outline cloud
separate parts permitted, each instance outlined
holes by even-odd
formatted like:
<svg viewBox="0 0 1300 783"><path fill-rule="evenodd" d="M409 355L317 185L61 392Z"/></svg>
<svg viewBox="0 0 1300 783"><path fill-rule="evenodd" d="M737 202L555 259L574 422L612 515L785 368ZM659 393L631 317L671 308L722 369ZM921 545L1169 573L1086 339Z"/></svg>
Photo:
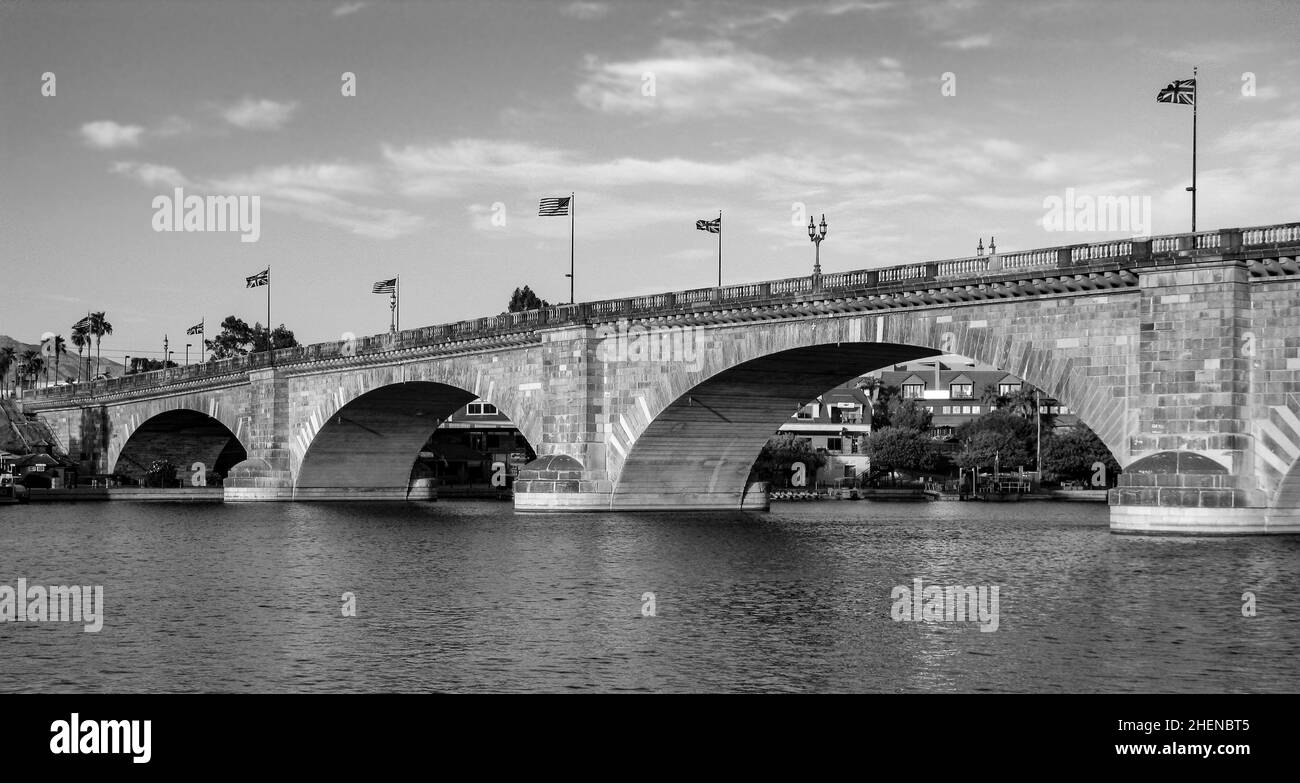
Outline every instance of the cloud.
<svg viewBox="0 0 1300 783"><path fill-rule="evenodd" d="M224 109L221 114L227 122L245 130L277 130L287 123L298 106L297 102L279 102L267 99L256 100L247 97L239 102Z"/></svg>
<svg viewBox="0 0 1300 783"><path fill-rule="evenodd" d="M607 3L599 2L573 2L561 8L561 13L580 20L587 21L598 19L607 15L611 9Z"/></svg>
<svg viewBox="0 0 1300 783"><path fill-rule="evenodd" d="M349 2L335 8L331 11L331 15L335 17L341 17L353 14L368 6L369 2Z"/></svg>
<svg viewBox="0 0 1300 783"><path fill-rule="evenodd" d="M834 2L800 5L787 5L780 7L756 7L751 3L731 4L703 4L674 8L665 15L667 21L681 28L713 30L723 34L761 35L789 25L797 19L813 16L838 17L853 13L877 11L893 7L897 4L888 0L873 2L865 0L838 0Z"/></svg>
<svg viewBox="0 0 1300 783"><path fill-rule="evenodd" d="M967 50L990 47L992 40L991 35L987 34L981 34L967 36L957 39L946 41L942 45L947 48L951 48L961 50Z"/></svg>
<svg viewBox="0 0 1300 783"><path fill-rule="evenodd" d="M189 185L189 180L178 170L173 167L149 163L143 163L128 161L114 162L110 168L111 172L127 176L149 186L162 186L179 187Z"/></svg>
<svg viewBox="0 0 1300 783"><path fill-rule="evenodd" d="M443 197L463 193L466 187L477 185L502 190L525 188L561 188L568 183L580 182L587 188L615 188L654 185L681 186L742 184L750 178L751 170L743 165L692 160L676 157L651 160L627 157L598 161L570 152L520 142L479 139L461 139L442 144L423 146L383 147L383 154L395 175L401 191L406 195Z"/></svg>
<svg viewBox="0 0 1300 783"><path fill-rule="evenodd" d="M118 162L109 170L151 187L185 187L199 193L226 195L255 195L260 197L262 206L269 211L293 214L303 219L336 227L356 235L378 239L393 239L412 233L424 225L424 218L400 208L373 205L367 201L384 195L373 167L346 163L320 163L292 166L272 166L200 180L188 177L173 167L152 163Z"/></svg>
<svg viewBox="0 0 1300 783"><path fill-rule="evenodd" d="M907 82L899 63L891 58L818 60L813 58L777 59L721 41L705 44L673 40L662 41L654 55L636 60L603 61L593 55L585 58L583 79L575 91L578 102L590 109L607 113L658 116L669 120L772 112L815 118L896 104ZM653 95L645 94L652 83Z"/></svg>
<svg viewBox="0 0 1300 783"><path fill-rule="evenodd" d="M133 125L123 125L110 120L101 120L84 124L80 131L86 144L92 147L102 149L112 149L124 147L138 147L144 130L143 126Z"/></svg>

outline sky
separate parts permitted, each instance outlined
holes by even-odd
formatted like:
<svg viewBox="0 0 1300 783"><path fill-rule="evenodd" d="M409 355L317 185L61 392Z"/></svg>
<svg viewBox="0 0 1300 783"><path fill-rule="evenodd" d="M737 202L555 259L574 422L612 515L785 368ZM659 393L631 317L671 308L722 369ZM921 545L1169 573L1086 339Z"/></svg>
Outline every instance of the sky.
<svg viewBox="0 0 1300 783"><path fill-rule="evenodd" d="M539 198L575 194L576 299L586 301L714 285L718 237L695 229L695 221L723 214L723 284L807 275L815 253L805 231L809 214L829 225L820 260L825 273L973 255L993 235L1001 252L1133 236L1138 230L1048 230L1048 199L1075 195L1137 199L1151 234L1187 231L1190 219L1191 107L1155 102L1157 90L1199 68L1198 229L1300 221L1300 3L1145 2L984 0L749 2L201 2L0 0L0 332L33 343L46 331L64 334L87 310L105 310L114 328L104 355L160 356L165 334L180 361L188 327L204 319L210 331L227 315L266 322L266 289L248 290L244 278L271 266L271 316L309 343L388 330L388 297L369 293L373 282L400 275L404 329L502 313L515 286L529 285L552 304L569 300L570 219L537 216ZM233 231L159 231L155 198L258 195L257 241Z"/></svg>

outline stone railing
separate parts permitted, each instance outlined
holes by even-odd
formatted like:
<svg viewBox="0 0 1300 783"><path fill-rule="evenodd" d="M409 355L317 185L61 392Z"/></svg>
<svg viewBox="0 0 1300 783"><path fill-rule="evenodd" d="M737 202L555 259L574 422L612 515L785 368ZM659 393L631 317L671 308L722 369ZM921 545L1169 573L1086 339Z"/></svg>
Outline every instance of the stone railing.
<svg viewBox="0 0 1300 783"><path fill-rule="evenodd" d="M780 299L816 297L822 292L866 294L882 290L906 290L939 282L946 286L963 278L973 279L1031 269L1057 269L1070 274L1089 264L1166 263L1193 251L1230 252L1241 249L1271 249L1280 246L1300 246L1300 222L1266 226L1109 241L835 273L547 307L539 310L501 314L453 323L298 347L111 379L38 390L25 396L36 401L54 401L81 395L101 396L201 380L219 384L226 375L235 383L252 370L333 359L531 334L542 328L700 309L700 305L758 305Z"/></svg>

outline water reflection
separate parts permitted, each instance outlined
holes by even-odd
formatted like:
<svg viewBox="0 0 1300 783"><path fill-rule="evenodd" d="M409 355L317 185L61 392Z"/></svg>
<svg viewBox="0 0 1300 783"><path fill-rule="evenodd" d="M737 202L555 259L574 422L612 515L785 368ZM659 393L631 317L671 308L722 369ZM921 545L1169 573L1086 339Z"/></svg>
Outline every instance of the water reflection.
<svg viewBox="0 0 1300 783"><path fill-rule="evenodd" d="M1294 592L1300 545L1295 538L1185 539L1110 535L1105 507L1073 504L889 504L858 502L787 504L771 513L516 515L508 504L487 501L427 504L234 504L226 506L95 504L8 507L0 511L0 583L103 584L107 609L103 632L88 635L72 624L4 623L0 633L6 661L0 691L895 691L1295 691L1300 679L1289 660L1300 634L1285 601ZM894 622L891 590L916 578L928 585L1000 586L999 629L981 634L978 623ZM1257 593L1259 616L1241 617L1241 593ZM345 619L340 612L343 592L356 594L358 617ZM656 596L656 617L640 614L645 591Z"/></svg>

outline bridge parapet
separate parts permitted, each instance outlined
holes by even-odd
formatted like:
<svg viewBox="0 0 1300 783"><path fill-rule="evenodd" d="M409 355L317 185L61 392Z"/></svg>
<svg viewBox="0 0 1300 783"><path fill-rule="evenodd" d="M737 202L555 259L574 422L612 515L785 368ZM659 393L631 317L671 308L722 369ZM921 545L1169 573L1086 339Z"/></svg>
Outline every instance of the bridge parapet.
<svg viewBox="0 0 1300 783"><path fill-rule="evenodd" d="M79 397L97 398L205 379L211 382L225 375L237 380L251 370L371 356L412 349L482 350L492 348L491 340L612 319L671 315L715 306L780 304L818 295L861 296L928 288L935 284L960 285L963 279L975 284L1017 273L1062 271L1077 274L1177 263L1196 253L1265 255L1300 250L1300 223L1283 224L1070 245L990 255L916 263L811 276L553 306L407 330L259 353L119 378L32 391L26 397L35 405L73 401ZM1267 276L1262 266L1252 276Z"/></svg>

